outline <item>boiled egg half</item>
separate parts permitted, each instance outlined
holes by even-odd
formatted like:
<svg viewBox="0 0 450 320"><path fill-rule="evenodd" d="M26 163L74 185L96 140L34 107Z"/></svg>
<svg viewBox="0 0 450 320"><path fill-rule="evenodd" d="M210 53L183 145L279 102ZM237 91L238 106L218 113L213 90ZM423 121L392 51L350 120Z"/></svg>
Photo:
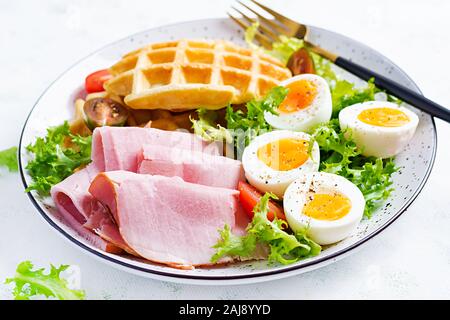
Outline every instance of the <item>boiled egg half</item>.
<svg viewBox="0 0 450 320"><path fill-rule="evenodd" d="M404 107L399 106L394 103L382 101L370 101L349 106L340 111L339 116L340 125L342 130L350 129L348 133L365 156L372 156L384 158L392 157L402 151L413 136L417 127L419 121L418 117L415 113Z"/></svg>
<svg viewBox="0 0 450 320"><path fill-rule="evenodd" d="M289 90L286 97L276 110L278 114L267 112L264 115L266 122L276 129L282 129L296 131L307 131L316 125L330 120L332 112L332 103L330 89L326 81L322 77L312 74L301 74L283 81L280 85L285 87Z"/></svg>
<svg viewBox="0 0 450 320"><path fill-rule="evenodd" d="M320 158L319 145L315 142L311 143L311 136L302 132L296 132L284 130L277 130L263 134L255 138L244 150L242 158L242 162L246 177L250 184L251 184L262 192L271 192L282 198L285 190L289 184L303 174L309 172L317 171L319 166Z"/></svg>
<svg viewBox="0 0 450 320"><path fill-rule="evenodd" d="M284 196L283 204L286 217L290 227L294 231L301 231L306 229L307 235L313 240L321 245L326 245L338 242L349 236L356 228L363 216L365 205L365 200L360 190L352 183L343 177L334 174L322 172L307 173L293 182L287 189Z"/></svg>

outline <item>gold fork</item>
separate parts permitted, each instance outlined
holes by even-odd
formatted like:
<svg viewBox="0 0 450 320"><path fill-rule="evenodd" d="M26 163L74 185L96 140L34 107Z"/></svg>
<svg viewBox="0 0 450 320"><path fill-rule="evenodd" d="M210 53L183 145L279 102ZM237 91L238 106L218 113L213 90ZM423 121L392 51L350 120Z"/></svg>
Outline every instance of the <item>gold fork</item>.
<svg viewBox="0 0 450 320"><path fill-rule="evenodd" d="M389 93L433 116L444 120L450 123L450 110L444 107L384 76L366 68L348 59L328 51L312 43L308 40L309 32L308 26L297 22L279 13L255 0L248 0L258 7L258 10L240 0L236 0L238 4L254 14L257 18L251 18L236 7L231 7L243 17L239 18L229 12L228 16L242 28L246 29L256 22L260 23L255 34L255 40L266 49L271 49L273 42L278 41L280 36L295 37L303 40L307 48L362 79L367 81L373 78L375 84ZM263 16L260 11L272 17L268 18Z"/></svg>

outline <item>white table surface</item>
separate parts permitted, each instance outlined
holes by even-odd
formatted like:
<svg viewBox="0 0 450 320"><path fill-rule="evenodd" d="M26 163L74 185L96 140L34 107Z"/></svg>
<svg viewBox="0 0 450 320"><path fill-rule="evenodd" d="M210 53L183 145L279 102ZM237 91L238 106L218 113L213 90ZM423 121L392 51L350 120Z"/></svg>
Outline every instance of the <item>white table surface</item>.
<svg viewBox="0 0 450 320"><path fill-rule="evenodd" d="M450 151L446 145L450 139L450 126L437 119L438 148L435 166L427 184L413 205L391 226L354 254L334 264L299 276L271 282L241 286L212 287L175 284L141 278L110 267L81 252L57 235L40 216L31 204L23 190L19 175L2 172L0 178L0 281L13 274L18 263L30 259L38 265L59 264L74 264L81 268L81 284L90 299L315 299L450 298ZM0 150L18 144L19 134L26 117L37 97L59 74L76 61L97 48L133 33L164 24L187 20L224 16L232 1L202 0L178 1L170 0L160 1L90 0L68 1L51 0L41 1L20 1L0 0L0 118L4 119L0 128ZM319 1L268 1L274 8L302 21L336 31L368 44L390 58L410 75L428 97L444 105L450 106L450 1L430 0L426 1L356 0L346 1L323 0ZM0 298L10 298L7 288L1 286Z"/></svg>

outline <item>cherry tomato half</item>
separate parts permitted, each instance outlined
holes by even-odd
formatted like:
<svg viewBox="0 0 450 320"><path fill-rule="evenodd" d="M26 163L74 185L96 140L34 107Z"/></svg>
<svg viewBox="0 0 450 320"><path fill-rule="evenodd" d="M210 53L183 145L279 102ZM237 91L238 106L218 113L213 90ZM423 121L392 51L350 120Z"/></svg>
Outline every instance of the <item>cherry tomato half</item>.
<svg viewBox="0 0 450 320"><path fill-rule="evenodd" d="M249 184L241 181L238 185L238 189L240 193L239 198L241 204L244 210L249 217L253 219L254 212L253 214L253 209L260 199L262 195L258 190ZM275 215L277 218L287 221L282 208L276 203L270 200L268 204L269 210L267 217L271 222Z"/></svg>
<svg viewBox="0 0 450 320"><path fill-rule="evenodd" d="M311 56L306 48L302 48L292 54L287 64L287 66L291 71L294 76L300 74L310 73L313 74L315 73L315 69L313 60Z"/></svg>
<svg viewBox="0 0 450 320"><path fill-rule="evenodd" d="M103 84L108 80L112 78L112 76L107 69L102 69L104 70L99 70L88 75L85 80L85 89L87 93L91 93L104 91Z"/></svg>

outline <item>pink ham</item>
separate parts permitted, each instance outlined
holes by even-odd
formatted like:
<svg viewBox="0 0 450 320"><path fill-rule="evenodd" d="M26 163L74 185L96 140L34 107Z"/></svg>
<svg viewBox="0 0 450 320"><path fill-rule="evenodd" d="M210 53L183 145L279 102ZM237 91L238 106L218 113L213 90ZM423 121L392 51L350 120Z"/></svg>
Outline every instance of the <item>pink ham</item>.
<svg viewBox="0 0 450 320"><path fill-rule="evenodd" d="M229 189L212 187L189 183L178 177L167 177L137 174L124 171L114 171L99 174L94 180L88 191L105 206L109 208L119 228L120 233L127 244L141 256L149 260L179 268L192 268L196 266L211 265L210 260L214 252L213 246L217 243L219 236L218 230L227 224L234 230L242 227L242 221L246 220L240 210L237 198L238 191Z"/></svg>
<svg viewBox="0 0 450 320"><path fill-rule="evenodd" d="M93 246L102 250L106 252L113 253L123 253L122 249L115 245L111 243L111 241L106 240L84 227L83 224L78 221L72 213L66 212L62 210L58 210L58 212L54 214L60 217L59 218L63 220L65 224L69 226L76 232L85 239ZM69 206L69 209L73 206Z"/></svg>
<svg viewBox="0 0 450 320"><path fill-rule="evenodd" d="M86 196L88 195L87 190L91 182L99 172L94 163L90 163L87 167L76 172L51 188L51 195L58 209L64 216L71 215L81 224L85 223L90 214L92 207L91 198Z"/></svg>
<svg viewBox="0 0 450 320"><path fill-rule="evenodd" d="M99 202L93 198L89 195L92 199L92 202L96 204L96 208L92 212L92 213L86 222L83 226L86 229L94 231L102 240L106 241L115 247L119 248L132 255L139 256L133 249L129 247L120 234L118 229L107 208L106 208Z"/></svg>
<svg viewBox="0 0 450 320"><path fill-rule="evenodd" d="M138 173L147 174L168 176L169 177L176 176L180 177L185 181L209 186L233 189L237 189L238 182L244 180L244 174L241 162L222 156L212 155L200 152L162 146L148 145L143 146L142 150L139 154L138 159Z"/></svg>
<svg viewBox="0 0 450 320"><path fill-rule="evenodd" d="M92 151L92 160L101 171L123 170L137 172L137 156L143 145L148 144L159 146L176 147L182 149L207 153L216 155L219 154L218 146L212 143L208 143L196 136L190 133L174 131L167 131L151 128L127 127L102 127L95 129L93 134Z"/></svg>
<svg viewBox="0 0 450 320"><path fill-rule="evenodd" d="M130 253L134 252L124 242L114 225L110 222L109 213L98 207L97 203L92 201L92 197L88 191L90 183L99 172L122 169L136 171L137 167L137 156L143 144L150 143L157 145L198 150L212 154L218 154L217 145L206 143L192 134L181 132L172 132L149 128L127 127L122 128L114 127L102 127L94 130L92 147L91 164L75 173L51 188L51 195L58 210L67 222L93 245L104 250L110 248L110 252L117 252L119 247ZM81 225L96 233L85 232ZM107 246L103 238L115 245ZM76 222L80 225L75 226Z"/></svg>
<svg viewBox="0 0 450 320"><path fill-rule="evenodd" d="M88 191L91 182L99 172L94 163L92 163L85 168L80 170L68 177L63 181L52 187L51 191L51 195L56 206L64 221L73 228L93 245L106 251L114 253L118 252L122 249L128 252L133 252L125 243L118 232L113 230L115 226L110 223L109 213L92 198Z"/></svg>

